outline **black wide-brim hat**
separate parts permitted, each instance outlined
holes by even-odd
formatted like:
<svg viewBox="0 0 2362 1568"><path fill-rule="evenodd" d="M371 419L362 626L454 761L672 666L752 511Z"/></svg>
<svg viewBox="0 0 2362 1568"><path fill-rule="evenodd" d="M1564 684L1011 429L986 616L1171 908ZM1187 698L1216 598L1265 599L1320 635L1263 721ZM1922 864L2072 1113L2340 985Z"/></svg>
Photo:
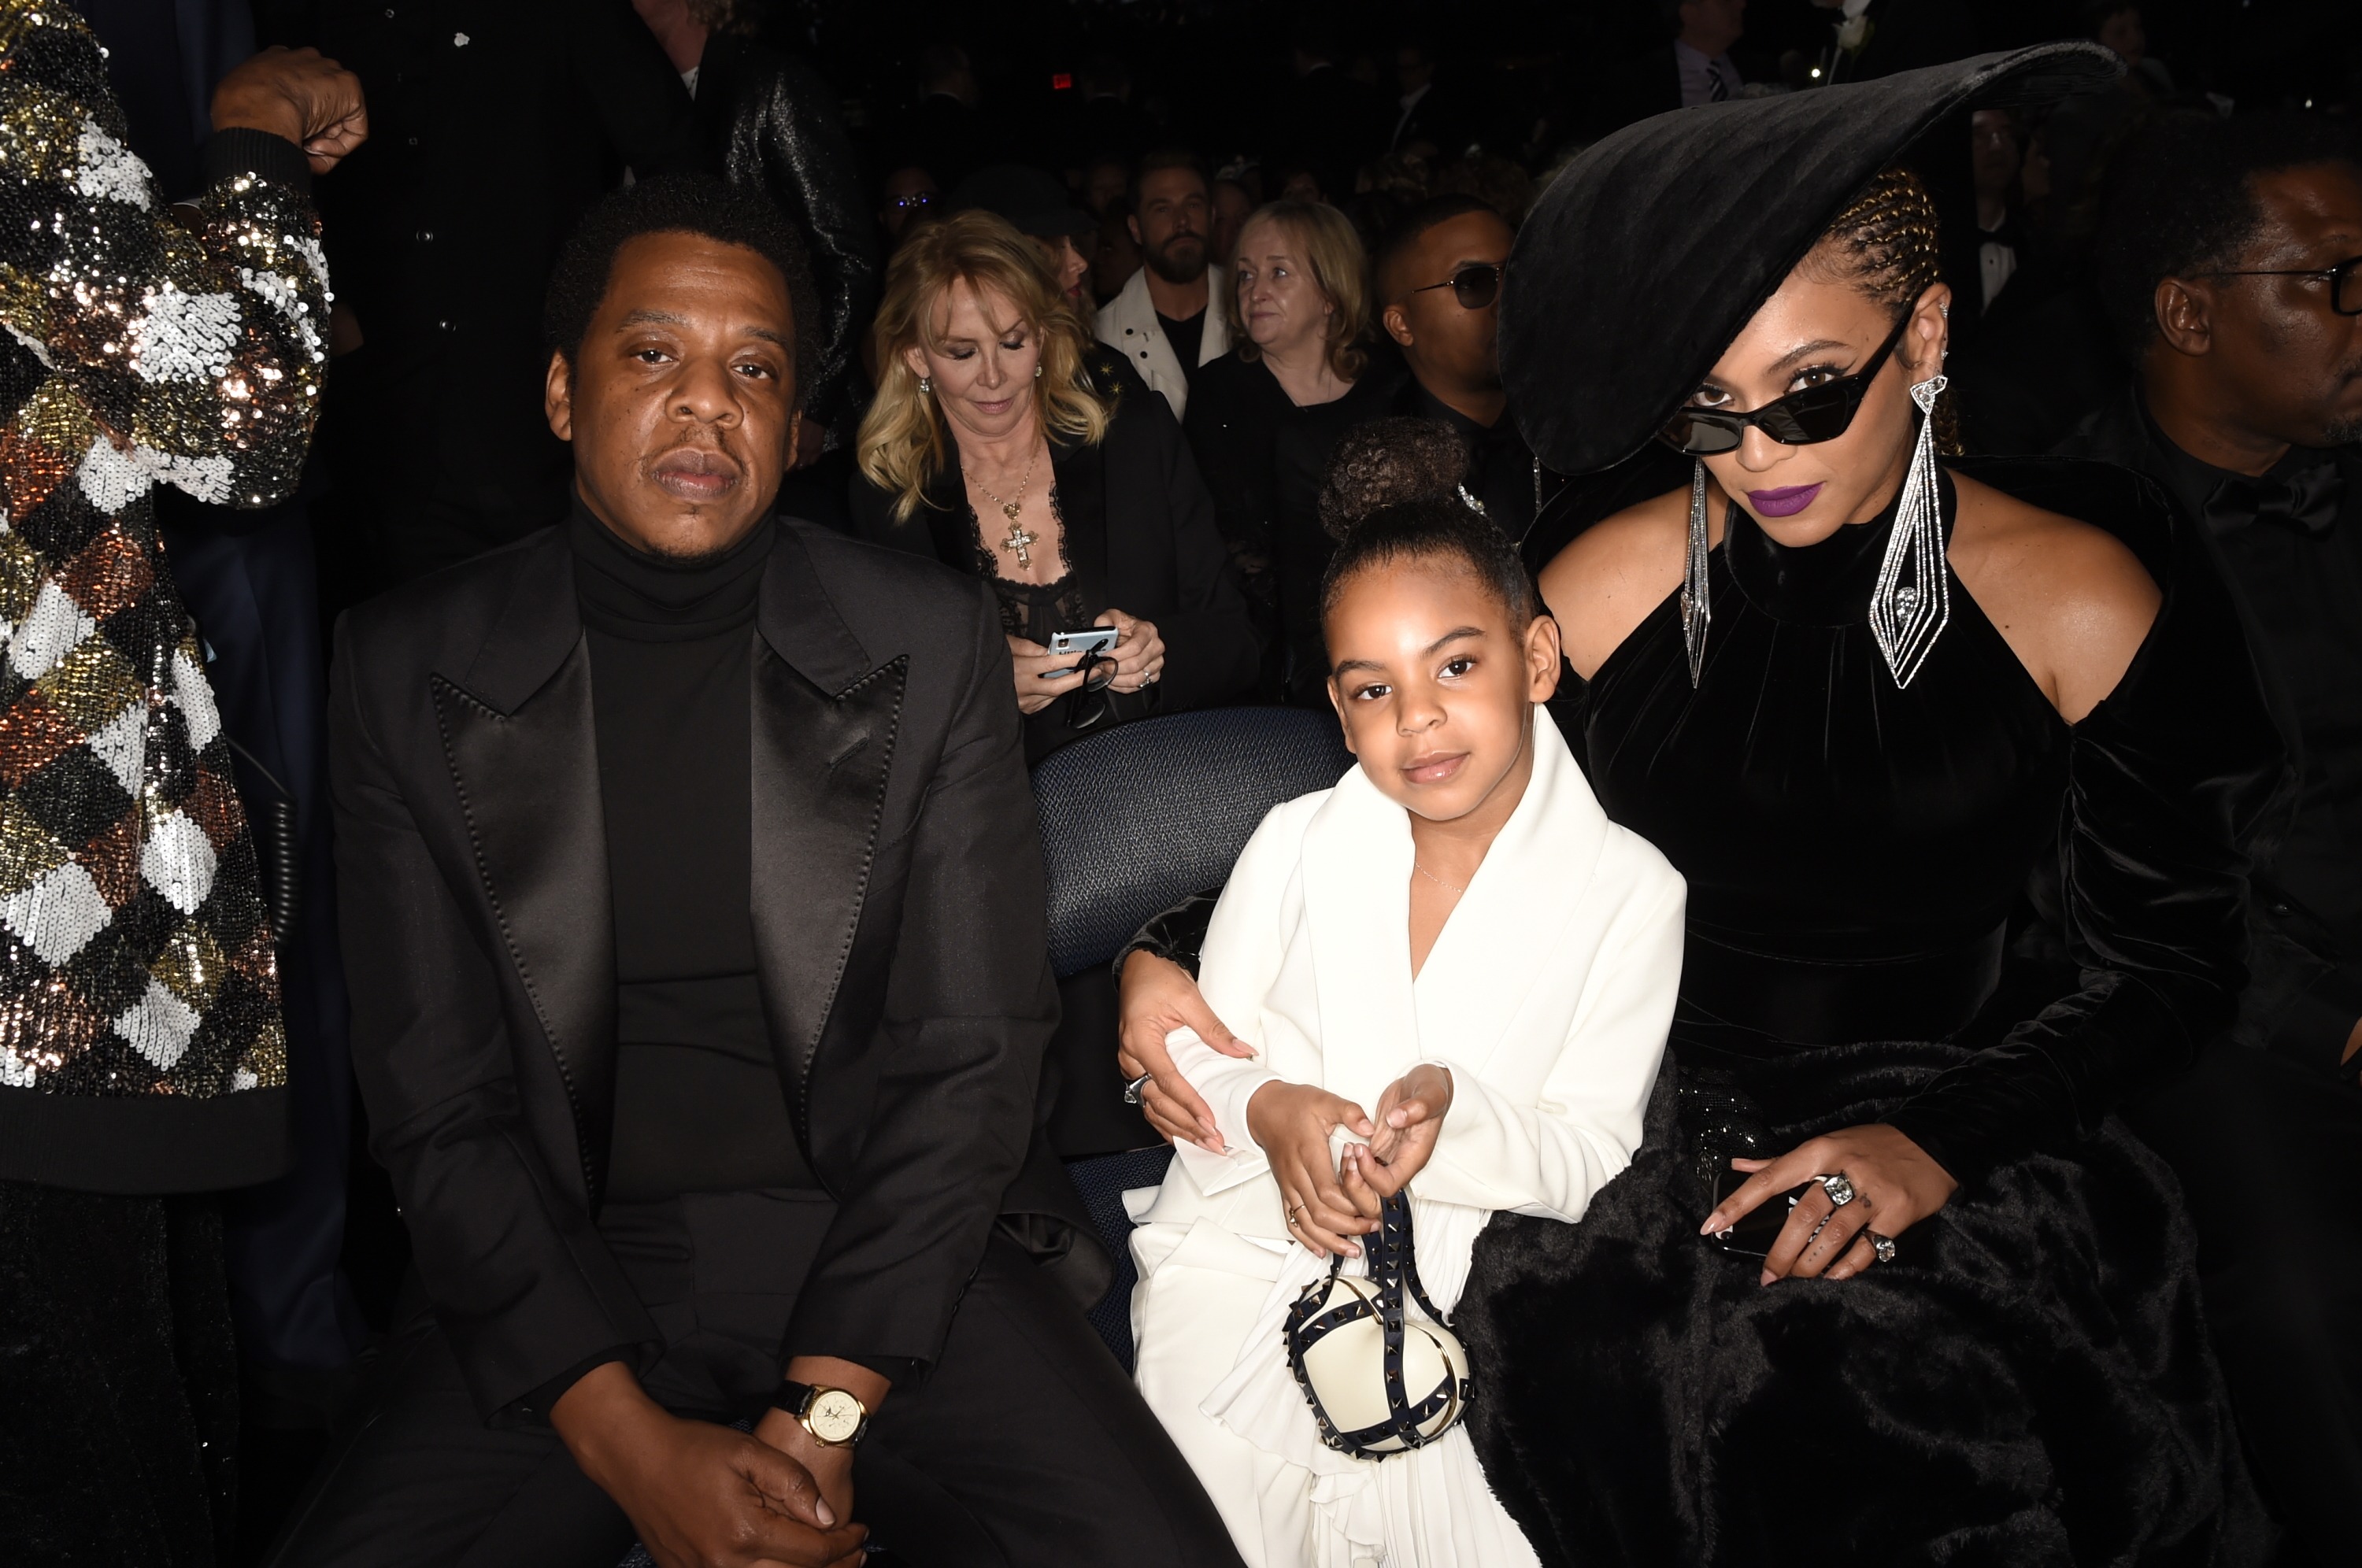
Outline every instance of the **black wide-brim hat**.
<svg viewBox="0 0 2362 1568"><path fill-rule="evenodd" d="M1518 236L1504 284L1498 348L1509 403L1534 453L1551 469L1578 476L1616 465L1648 443L1861 186L1938 122L1964 109L2036 105L2105 85L2124 71L2119 58L2095 43L2061 43L1988 55L1868 82L1672 110L1625 127L1593 146L1553 180Z"/></svg>

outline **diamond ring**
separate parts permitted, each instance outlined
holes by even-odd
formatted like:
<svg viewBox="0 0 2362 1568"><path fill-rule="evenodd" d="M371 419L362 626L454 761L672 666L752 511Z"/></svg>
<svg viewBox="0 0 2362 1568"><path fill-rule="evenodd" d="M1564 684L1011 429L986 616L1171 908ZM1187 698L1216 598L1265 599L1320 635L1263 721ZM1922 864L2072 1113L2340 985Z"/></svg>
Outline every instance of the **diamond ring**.
<svg viewBox="0 0 2362 1568"><path fill-rule="evenodd" d="M1139 1077L1127 1082L1125 1086L1122 1098L1126 1105L1138 1106L1142 1104L1142 1092L1146 1085L1152 1081L1153 1074L1144 1073Z"/></svg>
<svg viewBox="0 0 2362 1568"><path fill-rule="evenodd" d="M1817 1177L1834 1208L1841 1208L1854 1200L1857 1196L1856 1189L1846 1174L1842 1171Z"/></svg>
<svg viewBox="0 0 2362 1568"><path fill-rule="evenodd" d="M1897 1245L1893 1239L1875 1232L1865 1232L1872 1242L1876 1263L1892 1264L1897 1255Z"/></svg>

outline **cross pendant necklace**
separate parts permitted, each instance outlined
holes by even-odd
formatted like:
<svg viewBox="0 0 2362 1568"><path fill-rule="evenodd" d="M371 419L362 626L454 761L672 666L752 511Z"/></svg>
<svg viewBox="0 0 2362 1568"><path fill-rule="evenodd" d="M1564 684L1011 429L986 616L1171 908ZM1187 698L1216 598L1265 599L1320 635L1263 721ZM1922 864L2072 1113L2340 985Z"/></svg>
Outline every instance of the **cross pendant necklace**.
<svg viewBox="0 0 2362 1568"><path fill-rule="evenodd" d="M1006 538L999 542L999 547L1012 551L1021 569L1031 567L1030 546L1040 538L1026 531L1020 521L1022 502L1038 454L1038 450L1029 460L1014 499L1003 500L963 469L964 477L999 508L1008 521L1010 531Z"/></svg>

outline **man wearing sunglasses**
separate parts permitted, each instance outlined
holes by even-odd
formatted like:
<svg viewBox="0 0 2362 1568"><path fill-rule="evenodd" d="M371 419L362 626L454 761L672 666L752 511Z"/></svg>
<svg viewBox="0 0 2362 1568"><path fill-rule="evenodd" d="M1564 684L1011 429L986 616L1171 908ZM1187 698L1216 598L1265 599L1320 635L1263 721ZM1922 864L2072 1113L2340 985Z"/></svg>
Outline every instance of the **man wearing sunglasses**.
<svg viewBox="0 0 2362 1568"><path fill-rule="evenodd" d="M1564 480L1541 471L1507 407L1497 356L1498 303L1515 233L1493 208L1471 195L1444 195L1412 209L1380 245L1375 258L1376 302L1385 331L1400 349L1406 369L1389 393L1383 413L1443 422L1458 433L1470 454L1465 490L1512 539L1521 539ZM1317 426L1283 429L1275 450L1282 572L1299 580L1292 595L1299 601L1326 564L1331 545L1318 518L1318 495L1332 444ZM1289 701L1325 707L1327 664L1317 623L1291 613L1286 633L1290 644Z"/></svg>
<svg viewBox="0 0 2362 1568"><path fill-rule="evenodd" d="M2132 159L2097 251L2103 291L2136 383L2080 432L2071 447L2143 471L2175 497L2211 547L2231 587L2295 768L2295 785L2257 845L2248 909L2251 982L2230 1035L2205 1049L2190 1077L2126 1117L2178 1172L2197 1226L2206 1308L2232 1397L2264 1489L2308 1562L2362 1562L2362 1231L2351 1200L2354 1152L2362 1148L2362 169L2330 126L2263 119L2202 122L2166 131Z"/></svg>

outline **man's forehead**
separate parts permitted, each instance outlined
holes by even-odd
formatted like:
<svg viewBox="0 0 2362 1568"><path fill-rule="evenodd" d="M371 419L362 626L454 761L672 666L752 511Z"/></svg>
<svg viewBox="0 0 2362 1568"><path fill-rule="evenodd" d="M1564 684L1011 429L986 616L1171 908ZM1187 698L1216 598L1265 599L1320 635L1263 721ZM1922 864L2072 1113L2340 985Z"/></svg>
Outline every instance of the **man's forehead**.
<svg viewBox="0 0 2362 1568"><path fill-rule="evenodd" d="M1507 257L1515 238L1507 222L1492 212L1462 213L1437 224L1419 236L1413 249L1422 262L1453 262L1468 259L1499 260Z"/></svg>
<svg viewBox="0 0 2362 1568"><path fill-rule="evenodd" d="M2268 246L2293 239L2306 244L2341 235L2362 248L2362 168L2342 162L2272 171L2255 176L2253 188L2266 221L2257 241Z"/></svg>
<svg viewBox="0 0 2362 1568"><path fill-rule="evenodd" d="M619 332L646 326L664 326L692 332L712 331L729 317L725 313L689 313L653 307L642 307L626 310L616 324ZM735 335L789 347L790 340L783 330L760 320L741 320L732 328L723 328Z"/></svg>
<svg viewBox="0 0 2362 1568"><path fill-rule="evenodd" d="M701 331L732 330L780 342L792 328L792 305L786 282L774 261L750 248L701 236L668 232L637 236L618 250L611 270L602 315L613 315L618 330L652 325Z"/></svg>

